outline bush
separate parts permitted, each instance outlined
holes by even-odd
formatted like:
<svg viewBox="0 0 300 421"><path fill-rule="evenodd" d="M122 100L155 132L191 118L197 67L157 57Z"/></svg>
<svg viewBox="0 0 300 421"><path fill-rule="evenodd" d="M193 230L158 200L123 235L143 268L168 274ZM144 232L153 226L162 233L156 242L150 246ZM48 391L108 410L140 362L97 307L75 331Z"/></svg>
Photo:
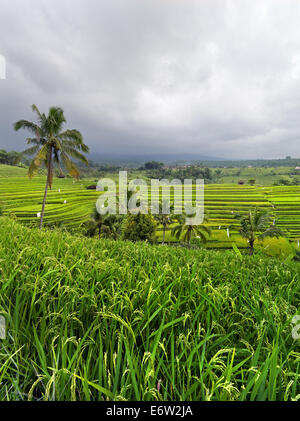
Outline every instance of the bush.
<svg viewBox="0 0 300 421"><path fill-rule="evenodd" d="M293 259L294 261L299 262L300 262L300 251L296 251L295 255Z"/></svg>
<svg viewBox="0 0 300 421"><path fill-rule="evenodd" d="M151 215L139 213L135 215L131 214L126 217L123 224L122 231L122 239L126 240L135 241L145 241L154 242L155 239L156 223L154 219Z"/></svg>
<svg viewBox="0 0 300 421"><path fill-rule="evenodd" d="M294 248L293 247L289 242L289 241L284 238L280 237L281 238L267 238L262 241L257 242L256 247L257 249L262 251L265 254L269 256L284 259L295 254Z"/></svg>

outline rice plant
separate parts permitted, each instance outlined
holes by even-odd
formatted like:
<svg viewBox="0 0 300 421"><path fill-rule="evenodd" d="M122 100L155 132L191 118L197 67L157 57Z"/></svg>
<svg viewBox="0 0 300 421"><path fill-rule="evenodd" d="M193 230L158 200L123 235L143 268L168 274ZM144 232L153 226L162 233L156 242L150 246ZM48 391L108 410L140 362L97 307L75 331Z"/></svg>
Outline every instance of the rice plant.
<svg viewBox="0 0 300 421"><path fill-rule="evenodd" d="M7 400L234 400L298 400L300 396L300 361L299 342L291 337L291 319L299 310L300 287L299 278L299 264L295 262L282 262L256 254L252 257L239 255L232 251L195 250L104 239L92 239L76 236L57 230L41 232L36 228L30 229L7 217L0 217L0 312L7 321L7 338L0 341L0 400Z"/></svg>

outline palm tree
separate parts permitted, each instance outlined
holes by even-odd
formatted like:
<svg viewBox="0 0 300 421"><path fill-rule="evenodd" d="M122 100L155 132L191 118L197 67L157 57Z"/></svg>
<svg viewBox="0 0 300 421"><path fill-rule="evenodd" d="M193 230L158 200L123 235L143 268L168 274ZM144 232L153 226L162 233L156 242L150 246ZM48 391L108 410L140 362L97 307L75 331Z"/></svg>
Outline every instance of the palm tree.
<svg viewBox="0 0 300 421"><path fill-rule="evenodd" d="M87 229L86 234L87 236L92 237L98 232L98 238L100 239L103 233L111 235L116 238L118 233L117 230L117 222L119 222L119 219L117 215L110 214L102 215L98 212L96 205L91 215L91 219L85 224Z"/></svg>
<svg viewBox="0 0 300 421"><path fill-rule="evenodd" d="M278 227L275 226L275 220L272 225L271 217L268 212L256 208L254 209L250 209L246 215L236 215L235 218L239 219L240 225L239 231L242 237L248 240L249 244L249 255L253 255L254 251L254 244L257 239L261 240L262 239L268 237L278 237L284 234L282 232Z"/></svg>
<svg viewBox="0 0 300 421"><path fill-rule="evenodd" d="M204 244L207 240L211 233L211 228L202 224L200 225L194 225L186 224L186 215L180 215L176 218L178 222L178 224L172 228L172 235L175 236L179 240L183 233L183 240L189 244L190 244L193 237L199 237ZM204 215L203 223L207 223L208 219L207 215Z"/></svg>
<svg viewBox="0 0 300 421"><path fill-rule="evenodd" d="M14 129L17 131L21 129L26 129L32 133L33 137L27 138L27 145L33 145L22 153L26 155L34 156L28 170L29 177L33 177L43 163L47 169L47 177L43 202L40 220L40 229L42 229L46 201L48 189L52 187L53 171L53 162L59 165L61 161L70 175L78 180L79 175L79 171L77 167L70 157L72 157L88 165L88 160L81 152L86 153L90 152L88 146L83 143L83 138L80 132L74 129L62 131L63 126L66 121L63 110L58 107L51 107L47 115L40 112L37 106L33 104L32 109L37 116L38 123L25 120L20 120L14 124Z"/></svg>
<svg viewBox="0 0 300 421"><path fill-rule="evenodd" d="M163 209L163 207L165 204L167 205L169 201L167 200L163 200L162 204L160 207L160 213L156 215L154 215L155 220L163 227L163 239L162 244L166 243L165 242L165 237L166 231L170 225L174 222L175 217L174 214L170 213L171 214L164 214L162 213ZM173 212L174 208L173 204L171 207L170 205L170 212Z"/></svg>

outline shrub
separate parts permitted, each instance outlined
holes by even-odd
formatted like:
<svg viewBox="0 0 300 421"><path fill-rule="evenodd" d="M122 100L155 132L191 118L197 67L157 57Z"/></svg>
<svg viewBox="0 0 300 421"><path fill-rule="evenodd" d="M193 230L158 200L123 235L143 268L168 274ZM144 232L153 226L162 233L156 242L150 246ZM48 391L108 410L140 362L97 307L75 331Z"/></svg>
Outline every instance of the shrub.
<svg viewBox="0 0 300 421"><path fill-rule="evenodd" d="M139 214L131 214L126 217L123 224L122 231L122 239L126 240L135 241L146 241L153 242L155 239L156 223L154 219L151 215L138 213Z"/></svg>
<svg viewBox="0 0 300 421"><path fill-rule="evenodd" d="M289 241L284 238L280 237L282 238L267 238L257 243L257 248L259 249L265 254L269 256L286 259L289 255L290 256L294 255L295 252L293 247L289 242Z"/></svg>

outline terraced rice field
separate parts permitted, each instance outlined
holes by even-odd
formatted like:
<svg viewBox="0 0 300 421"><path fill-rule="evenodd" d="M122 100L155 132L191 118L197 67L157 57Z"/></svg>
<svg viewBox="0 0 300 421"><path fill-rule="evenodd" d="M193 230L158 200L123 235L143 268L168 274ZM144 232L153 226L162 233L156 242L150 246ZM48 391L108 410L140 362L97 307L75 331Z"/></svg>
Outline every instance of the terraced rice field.
<svg viewBox="0 0 300 421"><path fill-rule="evenodd" d="M86 190L85 186L91 184L91 180L87 180L75 182L70 179L55 179L53 187L48 193L45 217L45 224L63 224L69 227L75 227L87 220L96 201L99 196L99 192ZM0 178L0 202L4 208L4 214L13 214L23 222L33 224L38 221L37 215L41 210L45 184L45 177L37 177L30 180L25 177Z"/></svg>
<svg viewBox="0 0 300 421"><path fill-rule="evenodd" d="M258 207L264 209L270 213L276 223L284 232L286 237L291 241L298 246L298 241L300 238L300 189L298 186L292 187L270 187L235 185L231 184L213 185L205 185L205 208L209 215L209 224L213 230L213 234L208 244L208 247L231 247L232 241L238 241L240 246L246 246L246 243L242 240L238 234L238 221L234 219L235 214L241 214L245 213L252 207ZM170 229L166 236L167 241L174 241L170 235ZM229 233L226 231L229 227Z"/></svg>
<svg viewBox="0 0 300 421"><path fill-rule="evenodd" d="M297 245L300 238L300 187L278 187L242 186L230 184L214 185L205 185L205 208L209 215L209 224L214 231L208 247L231 247L232 241L239 241L242 247L244 242L238 237L237 222L234 218L235 213L242 213L255 206L266 209L272 214L277 225L285 231L286 237ZM68 178L62 179L55 178L52 189L48 195L45 217L45 223L58 225L62 224L67 227L75 228L87 220L96 201L99 196L99 192L85 189L88 185L95 184L95 180L87 179L76 181ZM37 215L41 210L45 181L45 177L39 176L31 180L27 178L25 169L13 168L9 170L0 165L0 206L4 207L4 213L8 215L13 214L23 222L29 224L35 224L39 221ZM166 237L167 241L173 241L169 230ZM158 229L158 239L162 237ZM227 230L230 226L229 239Z"/></svg>
<svg viewBox="0 0 300 421"><path fill-rule="evenodd" d="M277 225L288 232L288 238L296 240L300 239L300 187L273 187L271 190L266 192L266 196L269 201L273 204L274 208L274 213L277 220Z"/></svg>

